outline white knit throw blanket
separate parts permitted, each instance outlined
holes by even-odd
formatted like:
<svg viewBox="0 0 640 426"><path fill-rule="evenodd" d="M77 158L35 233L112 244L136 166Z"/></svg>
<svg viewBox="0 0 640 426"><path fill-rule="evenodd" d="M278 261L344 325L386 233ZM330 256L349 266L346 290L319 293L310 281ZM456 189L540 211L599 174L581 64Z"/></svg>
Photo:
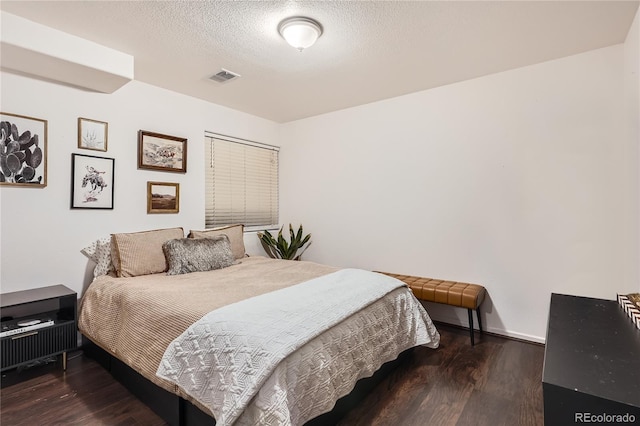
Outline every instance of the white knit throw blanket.
<svg viewBox="0 0 640 426"><path fill-rule="evenodd" d="M215 417L217 424L223 426L233 424L277 366L283 359L309 341L348 317L378 300L397 288L404 286L402 282L381 274L355 269L344 269L297 285L252 298L214 310L195 323L169 345L156 374L178 385L181 390L209 408Z"/></svg>

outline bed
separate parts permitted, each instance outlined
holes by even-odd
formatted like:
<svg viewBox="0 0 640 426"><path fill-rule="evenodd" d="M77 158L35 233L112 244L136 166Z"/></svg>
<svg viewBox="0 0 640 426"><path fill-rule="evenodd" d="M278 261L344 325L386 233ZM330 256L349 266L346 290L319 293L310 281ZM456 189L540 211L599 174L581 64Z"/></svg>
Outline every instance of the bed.
<svg viewBox="0 0 640 426"><path fill-rule="evenodd" d="M234 234L238 229L228 228L199 235L206 247L204 254L195 252L195 258L216 256L206 251L218 240L217 251L222 247L228 263L220 268L193 266L193 243L178 229L146 231L154 235L115 234L103 240L103 252L109 251L114 270L103 266L82 296L78 326L83 336L103 354L126 366L153 386L195 407L218 425L301 425L332 410L336 402L350 393L358 381L371 376L385 364L411 348L420 345L437 348L440 335L422 306L402 282L374 272L323 265L314 262L278 260L258 256L246 257ZM168 241L177 243L181 261L176 262L167 250ZM191 423L181 413L168 423ZM94 262L109 264L93 255ZM198 236L193 230L189 237Z"/></svg>

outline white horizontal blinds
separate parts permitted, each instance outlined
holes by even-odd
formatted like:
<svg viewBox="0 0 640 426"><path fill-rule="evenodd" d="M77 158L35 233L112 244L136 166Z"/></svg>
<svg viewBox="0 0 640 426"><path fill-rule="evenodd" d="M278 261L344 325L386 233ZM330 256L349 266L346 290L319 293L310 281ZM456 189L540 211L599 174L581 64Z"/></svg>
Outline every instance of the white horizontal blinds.
<svg viewBox="0 0 640 426"><path fill-rule="evenodd" d="M241 223L247 226L269 226L278 224L278 152L276 148L241 142L237 142L214 137L206 137L205 155L207 159L205 180L206 196L205 227L210 228L224 225Z"/></svg>

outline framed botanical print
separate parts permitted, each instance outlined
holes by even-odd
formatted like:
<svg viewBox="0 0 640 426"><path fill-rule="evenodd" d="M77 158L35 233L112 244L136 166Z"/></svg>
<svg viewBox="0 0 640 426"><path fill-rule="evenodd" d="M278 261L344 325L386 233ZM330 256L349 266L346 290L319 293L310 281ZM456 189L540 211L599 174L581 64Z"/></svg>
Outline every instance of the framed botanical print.
<svg viewBox="0 0 640 426"><path fill-rule="evenodd" d="M179 213L179 183L163 182L147 182L147 213Z"/></svg>
<svg viewBox="0 0 640 426"><path fill-rule="evenodd" d="M109 123L80 117L78 119L78 148L99 151L107 151L108 131L108 124Z"/></svg>
<svg viewBox="0 0 640 426"><path fill-rule="evenodd" d="M79 154L72 154L71 209L113 209L114 203L114 171L115 159L111 158L102 157Z"/></svg>
<svg viewBox="0 0 640 426"><path fill-rule="evenodd" d="M44 188L47 184L47 120L9 113L0 112L0 185L6 185Z"/></svg>
<svg viewBox="0 0 640 426"><path fill-rule="evenodd" d="M138 168L172 172L186 173L187 149L187 139L140 130L138 133Z"/></svg>

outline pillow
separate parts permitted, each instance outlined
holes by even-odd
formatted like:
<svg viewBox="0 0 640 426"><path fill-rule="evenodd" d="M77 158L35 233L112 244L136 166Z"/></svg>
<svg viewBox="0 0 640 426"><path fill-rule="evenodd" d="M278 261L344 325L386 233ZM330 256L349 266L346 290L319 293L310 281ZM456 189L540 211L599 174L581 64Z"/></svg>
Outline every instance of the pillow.
<svg viewBox="0 0 640 426"><path fill-rule="evenodd" d="M110 272L114 270L114 268L111 257L111 236L106 236L100 238L93 242L88 246L82 249L81 252L96 264L93 273L95 278L102 275L106 275Z"/></svg>
<svg viewBox="0 0 640 426"><path fill-rule="evenodd" d="M231 248L230 242L227 236L223 234L215 237L198 239L190 238L175 239L165 242L162 247L168 266L167 275L175 275L201 271L207 271L224 268L232 265L235 261Z"/></svg>
<svg viewBox="0 0 640 426"><path fill-rule="evenodd" d="M120 268L120 264L118 252L117 247L115 241L115 237L114 239L112 235L111 238L111 260L114 267L114 271L116 271L117 276L117 272Z"/></svg>
<svg viewBox="0 0 640 426"><path fill-rule="evenodd" d="M228 236L231 245L231 249L235 259L240 259L245 257L244 234L243 235L244 225L240 224L236 224L203 231L191 230L188 236L190 238L209 238L224 234Z"/></svg>
<svg viewBox="0 0 640 426"><path fill-rule="evenodd" d="M115 255L112 254L114 266L118 277L132 277L164 272L167 270L167 264L162 247L165 242L172 239L180 238L184 238L184 233L183 228L179 227L131 233L112 234Z"/></svg>

